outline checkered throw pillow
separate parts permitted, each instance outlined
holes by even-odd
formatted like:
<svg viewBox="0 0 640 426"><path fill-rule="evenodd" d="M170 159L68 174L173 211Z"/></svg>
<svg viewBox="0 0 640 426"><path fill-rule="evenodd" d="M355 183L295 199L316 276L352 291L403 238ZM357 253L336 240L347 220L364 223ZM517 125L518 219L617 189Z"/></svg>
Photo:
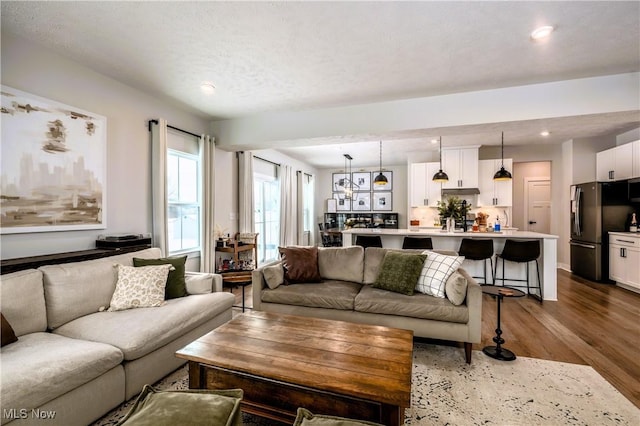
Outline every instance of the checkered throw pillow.
<svg viewBox="0 0 640 426"><path fill-rule="evenodd" d="M429 251L422 252L428 255L417 282L415 291L441 298L445 298L445 284L448 278L457 270L464 260L464 256L449 256Z"/></svg>

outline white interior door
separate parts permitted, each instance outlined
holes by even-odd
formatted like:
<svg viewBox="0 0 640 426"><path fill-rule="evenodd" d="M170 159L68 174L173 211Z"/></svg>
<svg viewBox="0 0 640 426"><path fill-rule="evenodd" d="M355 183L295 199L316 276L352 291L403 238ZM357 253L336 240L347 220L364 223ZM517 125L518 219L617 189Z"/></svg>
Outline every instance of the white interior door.
<svg viewBox="0 0 640 426"><path fill-rule="evenodd" d="M525 201L526 205L524 210L526 215L525 220L525 231L538 232L548 234L550 233L550 215L551 199L550 180L546 179L539 180L532 178L525 179Z"/></svg>

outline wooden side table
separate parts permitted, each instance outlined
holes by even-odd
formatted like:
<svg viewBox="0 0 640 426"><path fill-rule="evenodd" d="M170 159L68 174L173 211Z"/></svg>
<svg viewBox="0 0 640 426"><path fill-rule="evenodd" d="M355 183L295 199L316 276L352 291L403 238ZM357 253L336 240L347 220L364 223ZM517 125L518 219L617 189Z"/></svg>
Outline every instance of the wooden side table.
<svg viewBox="0 0 640 426"><path fill-rule="evenodd" d="M241 306L233 306L236 307L241 307L244 314L245 310L245 287L252 284L252 271L222 271L218 273L220 273L223 278L223 288L229 287L232 292L232 288L239 286L242 288L242 302Z"/></svg>

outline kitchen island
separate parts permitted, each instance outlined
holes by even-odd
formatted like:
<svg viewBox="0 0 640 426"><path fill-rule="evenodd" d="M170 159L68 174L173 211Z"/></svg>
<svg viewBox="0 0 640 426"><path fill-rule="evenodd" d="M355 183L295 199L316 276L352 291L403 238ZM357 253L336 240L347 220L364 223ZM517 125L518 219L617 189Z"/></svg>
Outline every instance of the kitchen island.
<svg viewBox="0 0 640 426"><path fill-rule="evenodd" d="M405 236L412 237L431 237L434 249L458 251L462 238L491 238L494 242L494 253L501 253L505 239L539 240L541 244L541 254L539 260L541 286L543 300L557 301L557 244L558 236L527 231L477 232L449 232L438 230L383 229L379 228L353 228L342 231L342 240L345 247L355 245L355 236L360 235L380 235L384 248L401 248ZM507 261L505 271L506 277L525 279L525 264L519 265ZM482 262L465 260L462 267L474 276L482 276ZM531 264L530 269L530 284L537 285L536 270L535 265ZM507 279L504 284L508 286L510 283ZM518 285L524 285L524 283L514 283ZM498 284L503 283L499 279Z"/></svg>

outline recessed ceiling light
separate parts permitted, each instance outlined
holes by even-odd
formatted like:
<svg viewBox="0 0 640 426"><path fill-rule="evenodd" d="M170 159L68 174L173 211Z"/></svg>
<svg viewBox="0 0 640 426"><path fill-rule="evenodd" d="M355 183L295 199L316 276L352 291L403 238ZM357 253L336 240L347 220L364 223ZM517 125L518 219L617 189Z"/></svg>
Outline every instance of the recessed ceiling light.
<svg viewBox="0 0 640 426"><path fill-rule="evenodd" d="M544 131L540 132L540 135L544 137L546 137L550 135L550 132L548 131Z"/></svg>
<svg viewBox="0 0 640 426"><path fill-rule="evenodd" d="M433 139L429 142L431 142L431 144L436 144L438 143L438 139Z"/></svg>
<svg viewBox="0 0 640 426"><path fill-rule="evenodd" d="M530 36L532 40L537 41L547 38L554 30L554 26L542 26L535 29L535 30L531 32Z"/></svg>
<svg viewBox="0 0 640 426"><path fill-rule="evenodd" d="M206 94L212 94L215 92L215 88L216 89L214 84L210 82L202 82L200 86L201 90Z"/></svg>

